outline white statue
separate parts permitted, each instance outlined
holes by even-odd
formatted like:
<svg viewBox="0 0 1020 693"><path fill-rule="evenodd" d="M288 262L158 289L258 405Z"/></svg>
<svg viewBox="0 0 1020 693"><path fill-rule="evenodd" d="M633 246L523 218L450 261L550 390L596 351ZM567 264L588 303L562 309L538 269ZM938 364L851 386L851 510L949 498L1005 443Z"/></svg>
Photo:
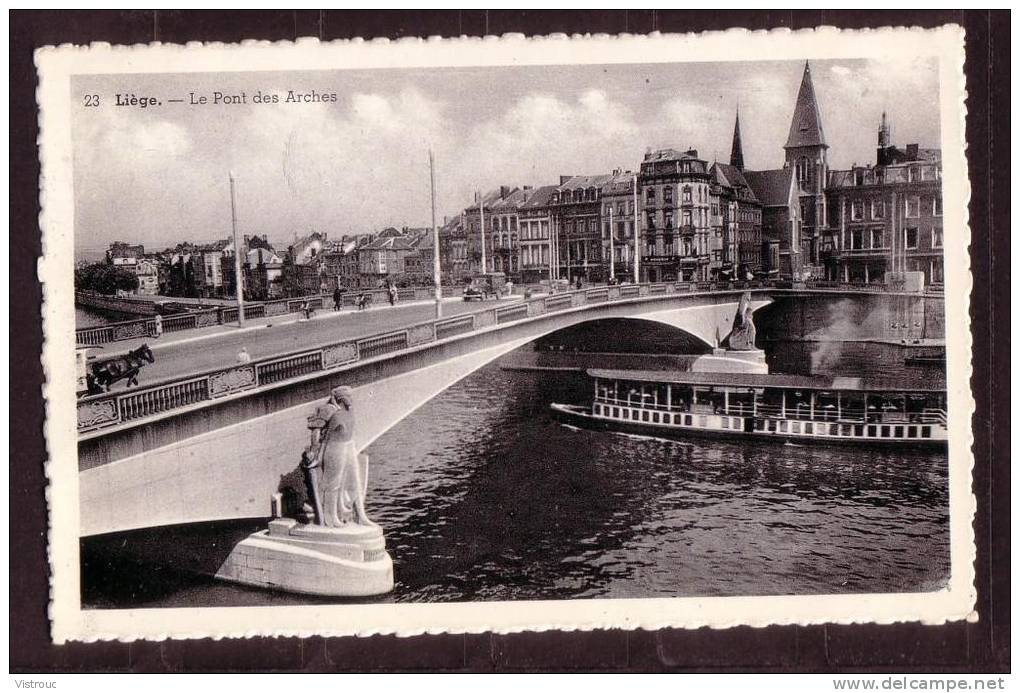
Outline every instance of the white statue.
<svg viewBox="0 0 1020 693"><path fill-rule="evenodd" d="M304 452L302 465L306 475L309 496L315 510L317 522L329 527L339 527L352 520L361 525L372 525L365 511L365 499L367 488L367 457L359 455L354 442L353 389L343 386L334 389L329 400L318 407L308 419L308 426L311 431L311 442Z"/></svg>

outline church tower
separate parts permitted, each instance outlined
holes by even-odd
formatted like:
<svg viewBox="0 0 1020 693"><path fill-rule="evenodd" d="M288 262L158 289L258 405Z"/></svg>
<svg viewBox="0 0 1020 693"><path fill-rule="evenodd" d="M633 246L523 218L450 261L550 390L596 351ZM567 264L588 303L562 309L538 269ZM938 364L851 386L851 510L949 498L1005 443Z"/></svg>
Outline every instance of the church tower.
<svg viewBox="0 0 1020 693"><path fill-rule="evenodd" d="M785 167L792 168L800 191L802 230L800 245L803 261L812 264L819 264L818 252L820 231L826 225L825 190L828 170L826 157L828 146L825 141L821 118L813 85L810 65L806 62L785 148Z"/></svg>
<svg viewBox="0 0 1020 693"><path fill-rule="evenodd" d="M891 163L890 150L892 149L890 131L887 121L886 112L883 111L880 127L878 133L878 141L876 162L878 166L885 166Z"/></svg>
<svg viewBox="0 0 1020 693"><path fill-rule="evenodd" d="M739 117L739 107L737 110L734 130L730 158L730 164L742 172L744 169L744 161L742 152L742 148Z"/></svg>

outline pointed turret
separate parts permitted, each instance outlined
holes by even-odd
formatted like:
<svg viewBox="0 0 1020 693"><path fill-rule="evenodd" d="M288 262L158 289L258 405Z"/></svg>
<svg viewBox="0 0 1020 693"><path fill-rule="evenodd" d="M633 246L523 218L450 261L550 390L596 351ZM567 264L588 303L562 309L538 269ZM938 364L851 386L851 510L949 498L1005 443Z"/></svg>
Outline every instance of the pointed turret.
<svg viewBox="0 0 1020 693"><path fill-rule="evenodd" d="M890 133L885 110L882 113L881 123L878 135L878 148L883 149L890 146Z"/></svg>
<svg viewBox="0 0 1020 693"><path fill-rule="evenodd" d="M787 141L784 148L788 149L792 148L818 146L827 148L822 127L820 113L814 91L809 63L806 62Z"/></svg>
<svg viewBox="0 0 1020 693"><path fill-rule="evenodd" d="M731 165L742 171L744 170L744 161L742 151L739 117L739 107L737 110L731 151L730 160Z"/></svg>

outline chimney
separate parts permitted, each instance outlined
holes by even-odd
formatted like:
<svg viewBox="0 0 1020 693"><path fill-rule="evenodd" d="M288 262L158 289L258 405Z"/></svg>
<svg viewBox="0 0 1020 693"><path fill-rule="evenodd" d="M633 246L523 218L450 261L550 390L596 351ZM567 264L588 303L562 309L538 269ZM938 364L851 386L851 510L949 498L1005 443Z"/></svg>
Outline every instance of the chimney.
<svg viewBox="0 0 1020 693"><path fill-rule="evenodd" d="M917 160L918 156L919 145L916 143L906 145L906 153L908 158L912 160Z"/></svg>
<svg viewBox="0 0 1020 693"><path fill-rule="evenodd" d="M612 174L613 176L617 176L621 175L622 171L621 169L617 168L612 170Z"/></svg>
<svg viewBox="0 0 1020 693"><path fill-rule="evenodd" d="M569 175L560 175L559 178L559 185L563 185L572 178L575 176Z"/></svg>
<svg viewBox="0 0 1020 693"><path fill-rule="evenodd" d="M500 199L505 199L509 195L510 191L510 186L500 186Z"/></svg>
<svg viewBox="0 0 1020 693"><path fill-rule="evenodd" d="M698 158L698 153L696 149L692 148L691 148L686 151L687 156L688 155L694 158Z"/></svg>
<svg viewBox="0 0 1020 693"><path fill-rule="evenodd" d="M522 189L526 192L533 190L533 186L529 185L524 185Z"/></svg>

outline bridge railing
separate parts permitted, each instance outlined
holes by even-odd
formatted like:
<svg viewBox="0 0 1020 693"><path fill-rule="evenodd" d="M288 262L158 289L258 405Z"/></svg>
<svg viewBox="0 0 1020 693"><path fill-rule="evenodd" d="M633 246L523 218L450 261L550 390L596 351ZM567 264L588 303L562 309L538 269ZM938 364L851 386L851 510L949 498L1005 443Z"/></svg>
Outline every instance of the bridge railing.
<svg viewBox="0 0 1020 693"><path fill-rule="evenodd" d="M160 333L155 316L146 318L106 324L106 325L76 329L76 345L85 347L138 338L157 338ZM162 332L175 332L237 322L238 309L235 305L216 308L197 310L183 313L161 316ZM334 307L332 295L323 294L304 297L245 303L244 310L246 319L256 319L304 311L306 302L313 311ZM369 295L372 304L379 304L389 300L386 290L374 289L372 290L345 292L341 302L341 306L355 306L360 295ZM409 288L398 290L398 301L426 300L434 296L432 288Z"/></svg>
<svg viewBox="0 0 1020 693"><path fill-rule="evenodd" d="M614 291L613 296L620 298L676 292L710 291L763 288L825 290L848 292L872 292L884 290L882 285L848 282L824 281L795 282L787 280L752 280L750 281L708 282L704 281L630 284L590 286L580 290L589 292L591 301L608 300L609 292ZM108 343L142 337L157 338L159 333L155 317L76 329L76 341L79 346L97 346ZM236 322L238 311L237 307L221 307L194 311L162 317L162 332L174 332ZM250 302L245 304L245 319L254 319L301 312L307 302L313 310L335 307L332 296L325 294L263 302ZM345 291L341 300L342 307L355 307L361 295L368 295L371 304L380 305L388 302L388 292L383 289ZM398 289L398 301L419 301L434 298L434 289L427 287ZM925 296L942 296L942 284L926 286ZM459 287L444 287L444 294L455 296ZM577 291L567 291L549 295L566 296ZM516 286L520 293L526 287Z"/></svg>

